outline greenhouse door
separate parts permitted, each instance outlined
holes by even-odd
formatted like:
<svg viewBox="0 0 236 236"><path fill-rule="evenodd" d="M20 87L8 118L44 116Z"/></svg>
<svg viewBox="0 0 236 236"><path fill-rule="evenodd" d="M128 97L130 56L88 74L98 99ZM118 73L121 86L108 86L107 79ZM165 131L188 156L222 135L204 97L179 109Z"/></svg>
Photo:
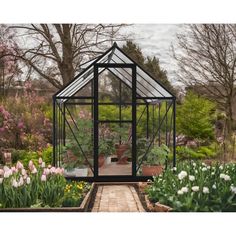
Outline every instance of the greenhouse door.
<svg viewBox="0 0 236 236"><path fill-rule="evenodd" d="M94 129L94 173L95 181L102 181L106 182L111 181L131 181L135 179L136 175L136 66L133 64L125 64L103 63L94 65L94 79L93 83L94 105L93 111ZM104 73L100 74L97 72L102 68L104 69ZM106 91L103 90L105 86Z"/></svg>

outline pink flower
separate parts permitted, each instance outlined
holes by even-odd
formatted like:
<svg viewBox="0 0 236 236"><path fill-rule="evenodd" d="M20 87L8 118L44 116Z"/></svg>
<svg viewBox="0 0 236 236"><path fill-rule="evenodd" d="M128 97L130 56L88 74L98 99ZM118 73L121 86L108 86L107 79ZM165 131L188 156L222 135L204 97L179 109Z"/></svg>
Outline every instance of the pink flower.
<svg viewBox="0 0 236 236"><path fill-rule="evenodd" d="M31 172L32 174L36 174L37 172L37 170L34 165L33 168Z"/></svg>
<svg viewBox="0 0 236 236"><path fill-rule="evenodd" d="M11 167L12 173L15 173L19 171L13 166Z"/></svg>
<svg viewBox="0 0 236 236"><path fill-rule="evenodd" d="M13 179L12 184L13 187L17 188L18 187L18 183L17 183L16 179Z"/></svg>
<svg viewBox="0 0 236 236"><path fill-rule="evenodd" d="M50 170L51 173L55 173L56 172L56 168L54 167L53 166Z"/></svg>
<svg viewBox="0 0 236 236"><path fill-rule="evenodd" d="M30 160L28 166L30 170L31 170L34 165L32 160Z"/></svg>
<svg viewBox="0 0 236 236"><path fill-rule="evenodd" d="M19 169L23 169L23 164L19 161L17 161L16 168Z"/></svg>
<svg viewBox="0 0 236 236"><path fill-rule="evenodd" d="M27 170L23 169L22 168L21 173L23 176L26 175L26 171Z"/></svg>
<svg viewBox="0 0 236 236"><path fill-rule="evenodd" d="M0 169L0 176L3 176L4 174L4 170L2 169Z"/></svg>
<svg viewBox="0 0 236 236"><path fill-rule="evenodd" d="M50 165L48 165L49 170L52 166Z"/></svg>
<svg viewBox="0 0 236 236"><path fill-rule="evenodd" d="M41 181L44 182L46 181L46 175L43 174L41 177Z"/></svg>
<svg viewBox="0 0 236 236"><path fill-rule="evenodd" d="M44 175L49 175L50 174L50 170L47 168L45 168L43 172Z"/></svg>
<svg viewBox="0 0 236 236"><path fill-rule="evenodd" d="M21 121L20 121L17 126L19 129L23 129L24 127L24 123Z"/></svg>

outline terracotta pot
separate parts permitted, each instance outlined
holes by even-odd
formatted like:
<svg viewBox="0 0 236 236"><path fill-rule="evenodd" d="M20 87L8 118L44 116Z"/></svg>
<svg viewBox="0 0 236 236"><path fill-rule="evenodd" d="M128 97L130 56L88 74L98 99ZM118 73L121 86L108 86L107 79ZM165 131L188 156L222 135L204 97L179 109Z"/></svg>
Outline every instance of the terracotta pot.
<svg viewBox="0 0 236 236"><path fill-rule="evenodd" d="M98 158L98 166L101 167L104 165L105 161L105 156L102 154L100 154Z"/></svg>
<svg viewBox="0 0 236 236"><path fill-rule="evenodd" d="M142 175L145 176L153 176L160 175L163 171L164 167L163 169L163 166L159 165L152 165L154 166L147 165L143 165L142 168Z"/></svg>
<svg viewBox="0 0 236 236"><path fill-rule="evenodd" d="M127 151L129 149L129 145L127 144L116 144L115 146L116 150L116 154L118 158L118 159L122 157L125 151Z"/></svg>

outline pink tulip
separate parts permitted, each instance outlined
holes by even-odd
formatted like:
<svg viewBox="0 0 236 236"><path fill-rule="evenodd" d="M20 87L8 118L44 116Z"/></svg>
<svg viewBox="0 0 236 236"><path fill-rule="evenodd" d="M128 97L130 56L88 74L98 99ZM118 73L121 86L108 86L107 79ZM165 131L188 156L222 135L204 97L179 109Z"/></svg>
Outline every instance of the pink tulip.
<svg viewBox="0 0 236 236"><path fill-rule="evenodd" d="M19 161L17 161L16 168L19 169L23 169L23 164Z"/></svg>
<svg viewBox="0 0 236 236"><path fill-rule="evenodd" d="M41 177L41 181L44 182L46 181L46 175L43 174Z"/></svg>
<svg viewBox="0 0 236 236"><path fill-rule="evenodd" d="M54 167L53 166L50 170L51 173L55 173L56 172L56 168Z"/></svg>
<svg viewBox="0 0 236 236"><path fill-rule="evenodd" d="M27 170L23 169L22 168L21 173L23 176L26 175L26 171Z"/></svg>
<svg viewBox="0 0 236 236"><path fill-rule="evenodd" d="M4 170L2 169L0 169L0 176L3 176L4 174Z"/></svg>
<svg viewBox="0 0 236 236"><path fill-rule="evenodd" d="M36 174L37 172L37 170L34 165L33 168L31 172L32 174Z"/></svg>
<svg viewBox="0 0 236 236"><path fill-rule="evenodd" d="M33 170L33 167L34 165L32 160L30 160L28 166L31 171Z"/></svg>

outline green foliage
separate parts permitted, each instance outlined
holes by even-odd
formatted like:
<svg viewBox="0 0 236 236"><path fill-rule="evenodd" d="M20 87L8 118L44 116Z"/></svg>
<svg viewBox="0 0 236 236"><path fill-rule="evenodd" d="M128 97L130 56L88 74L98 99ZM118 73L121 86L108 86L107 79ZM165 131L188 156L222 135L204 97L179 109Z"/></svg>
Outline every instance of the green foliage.
<svg viewBox="0 0 236 236"><path fill-rule="evenodd" d="M212 145L206 146L202 146L195 148L191 148L183 146L177 146L176 149L176 155L177 159L203 159L216 158L219 152L219 146L215 143L210 144Z"/></svg>
<svg viewBox="0 0 236 236"><path fill-rule="evenodd" d="M170 150L166 145L162 144L160 147L154 146L148 153L146 159L144 162L145 164L152 165L164 165L167 159L170 152Z"/></svg>
<svg viewBox="0 0 236 236"><path fill-rule="evenodd" d="M213 140L214 138L214 131L213 118L213 114L215 110L215 104L204 98L194 94L190 92L186 96L183 104L177 107L177 129L178 133L181 133L192 139Z"/></svg>
<svg viewBox="0 0 236 236"><path fill-rule="evenodd" d="M223 166L217 164L213 166L208 166L203 163L191 161L178 162L176 170L172 169L167 169L162 175L154 177L154 180L146 190L149 198L152 202L159 202L173 208L173 211L182 212L205 212L236 211L236 177L235 173L236 169L236 164L227 164Z"/></svg>

